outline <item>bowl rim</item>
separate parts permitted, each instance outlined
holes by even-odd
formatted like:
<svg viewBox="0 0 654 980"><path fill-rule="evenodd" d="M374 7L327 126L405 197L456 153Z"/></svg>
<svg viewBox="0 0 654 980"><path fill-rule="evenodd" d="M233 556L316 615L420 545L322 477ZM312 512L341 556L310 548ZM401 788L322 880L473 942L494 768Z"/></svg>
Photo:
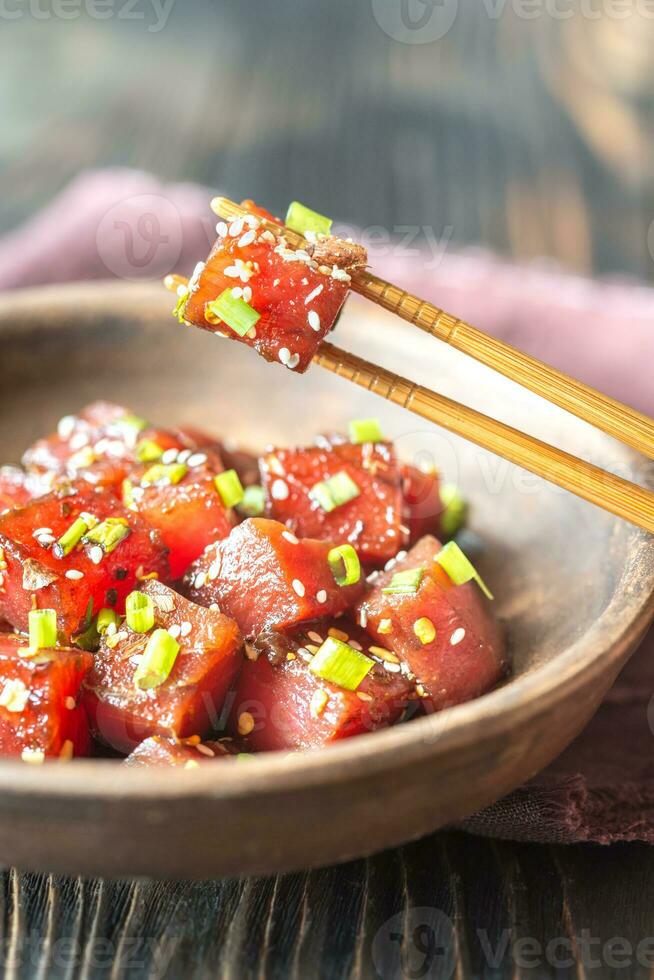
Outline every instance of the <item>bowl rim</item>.
<svg viewBox="0 0 654 980"><path fill-rule="evenodd" d="M512 728L518 720L527 721L556 702L561 689L580 688L613 667L616 671L627 655L634 650L654 615L654 536L635 529L636 549L630 569L624 568L612 599L586 634L549 661L474 700L404 724L369 733L316 750L293 753L275 752L256 755L246 763L227 763L221 766L217 779L213 767L203 766L191 769L149 770L145 781L139 768L132 769L112 760L76 760L74 765L30 766L16 760L0 761L0 791L6 796L71 797L77 800L164 800L188 796L227 800L348 781L360 773L373 774L396 768L400 757L403 764L418 763L458 750L478 739L481 724L491 737ZM150 320L168 311L170 300L156 284L100 281L25 288L0 294L0 337L20 334L22 317L30 320L42 314L98 313ZM626 464L644 459L637 453L612 441L612 446ZM640 572L636 591L627 580L635 563ZM59 328L61 324L44 321L43 329ZM119 770L122 775L118 786L114 777Z"/></svg>

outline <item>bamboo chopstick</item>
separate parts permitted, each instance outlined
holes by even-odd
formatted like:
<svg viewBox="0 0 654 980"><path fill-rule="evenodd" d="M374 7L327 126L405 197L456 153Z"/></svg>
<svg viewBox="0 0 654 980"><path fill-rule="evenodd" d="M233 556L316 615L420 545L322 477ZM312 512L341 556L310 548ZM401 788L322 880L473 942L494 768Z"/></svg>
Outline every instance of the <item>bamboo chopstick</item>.
<svg viewBox="0 0 654 980"><path fill-rule="evenodd" d="M365 270L354 272L352 279L352 289L413 325L477 360L651 458L654 458L654 420L580 382L503 342L487 335L472 326ZM211 203L212 211L226 220L245 215L248 211L225 197L215 197ZM302 236L278 222L265 222L277 233L283 232L289 243L297 247L307 243Z"/></svg>
<svg viewBox="0 0 654 980"><path fill-rule="evenodd" d="M546 443L352 354L341 350L329 343L323 341L314 359L314 363L506 459L600 507L650 532L654 532L654 493L575 457Z"/></svg>

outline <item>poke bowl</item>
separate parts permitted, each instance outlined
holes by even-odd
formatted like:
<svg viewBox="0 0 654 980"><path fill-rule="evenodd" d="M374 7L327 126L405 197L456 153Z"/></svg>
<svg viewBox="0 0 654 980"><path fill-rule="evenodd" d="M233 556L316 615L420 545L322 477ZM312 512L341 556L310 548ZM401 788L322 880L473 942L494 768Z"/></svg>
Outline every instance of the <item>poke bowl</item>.
<svg viewBox="0 0 654 980"><path fill-rule="evenodd" d="M35 766L9 758L0 760L0 859L22 868L86 874L196 877L265 873L322 865L366 855L448 825L501 797L548 764L584 727L654 614L654 553L649 535L557 489L314 367L305 375L288 379L278 368L253 358L246 348L176 324L170 316L170 298L155 284L95 283L17 291L0 299L0 441L3 463L18 463L26 447L84 405L104 398L162 425L208 430L261 453L267 445L309 445L317 433L346 432L349 420L376 418L407 464L433 459L444 478L460 487L469 505L469 519L460 541L495 596L494 607L506 635L508 671L477 698L413 717L316 748L291 752L278 745L242 758L181 767L129 766L110 755ZM595 462L643 477L643 460L607 437L425 337L411 335L389 315L352 298L339 324L339 340L411 378L518 425ZM255 605L256 582L241 592L239 602Z"/></svg>

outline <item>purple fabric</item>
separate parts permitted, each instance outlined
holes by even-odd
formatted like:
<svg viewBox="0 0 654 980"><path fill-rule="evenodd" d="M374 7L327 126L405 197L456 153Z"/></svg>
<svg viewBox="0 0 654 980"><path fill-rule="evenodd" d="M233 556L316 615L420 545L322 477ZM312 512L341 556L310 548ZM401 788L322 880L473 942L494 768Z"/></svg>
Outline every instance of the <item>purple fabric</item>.
<svg viewBox="0 0 654 980"><path fill-rule="evenodd" d="M420 262L403 247L387 247L370 250L374 271L503 339L647 413L654 414L654 390L642 363L654 363L654 290L632 282L590 282L542 265L518 269L485 253L445 254L437 261L423 252ZM214 235L215 222L207 206L211 191L190 184L164 185L148 174L126 170L107 170L81 175L38 215L0 241L0 289L93 278L159 278L169 271L189 272L207 252ZM465 828L492 836L535 841L593 841L601 843L632 840L654 841L654 768L650 700L654 684L654 634L652 630L583 734L543 773L514 793L466 821Z"/></svg>

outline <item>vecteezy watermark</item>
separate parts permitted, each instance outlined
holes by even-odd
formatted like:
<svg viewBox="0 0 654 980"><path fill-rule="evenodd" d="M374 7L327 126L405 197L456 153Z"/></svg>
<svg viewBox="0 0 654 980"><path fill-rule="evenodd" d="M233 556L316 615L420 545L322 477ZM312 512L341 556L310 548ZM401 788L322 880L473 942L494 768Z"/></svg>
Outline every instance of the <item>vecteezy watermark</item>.
<svg viewBox="0 0 654 980"><path fill-rule="evenodd" d="M99 257L108 272L117 277L126 280L159 279L173 269L180 258L183 242L183 233L181 217L176 207L167 198L157 195L137 195L116 203L104 215L98 225L96 233L96 245Z"/></svg>
<svg viewBox="0 0 654 980"><path fill-rule="evenodd" d="M475 7L492 20L499 20L505 13L509 13L519 20L529 21L546 18L557 21L565 21L574 17L592 21L601 20L625 20L631 17L654 20L654 0L481 0ZM460 0L371 0L373 14L379 26L391 39L407 44L421 44L432 43L445 37L456 23Z"/></svg>
<svg viewBox="0 0 654 980"><path fill-rule="evenodd" d="M452 920L440 910L430 907L414 907L394 915L383 924L374 937L371 951L373 964L381 980L449 980L454 971L455 960L453 936L454 930Z"/></svg>
<svg viewBox="0 0 654 980"><path fill-rule="evenodd" d="M370 262L389 256L400 259L420 258L422 268L431 272L439 266L451 241L454 231L454 225L446 225L439 231L432 225L420 224L397 224L388 229L378 224L359 228L336 222L332 233L341 238L352 238L366 248Z"/></svg>
<svg viewBox="0 0 654 980"><path fill-rule="evenodd" d="M149 33L159 33L166 25L176 0L0 0L0 20L11 21L30 19L41 21L61 20L72 21L84 16L94 20L104 20L115 19L125 21L141 22Z"/></svg>

